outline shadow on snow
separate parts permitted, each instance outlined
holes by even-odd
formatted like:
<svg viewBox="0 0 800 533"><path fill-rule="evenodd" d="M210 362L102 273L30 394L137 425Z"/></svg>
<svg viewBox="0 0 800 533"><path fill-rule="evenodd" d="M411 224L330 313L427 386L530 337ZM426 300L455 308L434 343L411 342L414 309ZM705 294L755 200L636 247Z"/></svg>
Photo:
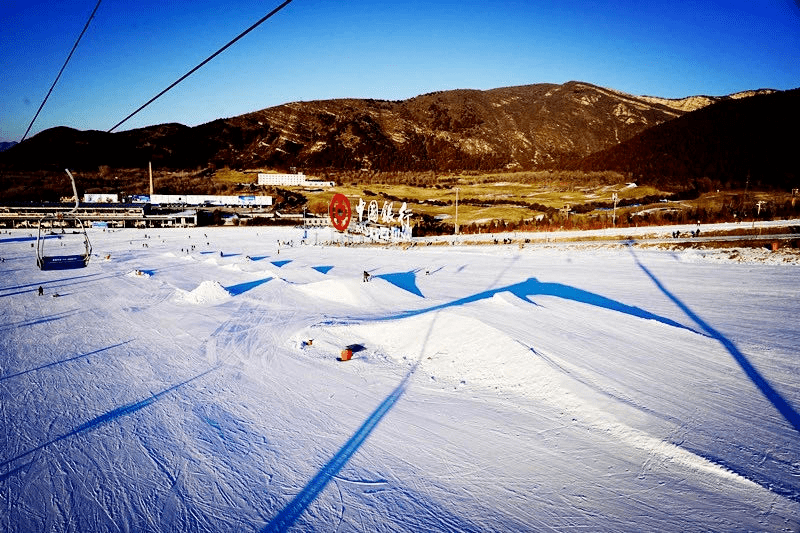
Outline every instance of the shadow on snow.
<svg viewBox="0 0 800 533"><path fill-rule="evenodd" d="M98 276L102 273L91 273L93 274L88 274L52 280L45 280L22 285L0 288L0 291L8 291L12 290L30 288L34 289L40 285L45 286L69 281ZM8 294L3 294L2 296L8 296ZM13 294L19 294L18 292Z"/></svg>
<svg viewBox="0 0 800 533"><path fill-rule="evenodd" d="M284 531L291 527L305 510L317 497L327 485L340 471L361 446L382 419L402 396L406 389L410 379L415 372L419 363L418 361L409 371L398 386L394 390L375 410L333 457L285 507L262 529L262 533Z"/></svg>
<svg viewBox="0 0 800 533"><path fill-rule="evenodd" d="M382 274L375 275L374 278L381 278L398 287L411 293L424 298L424 296L416 285L416 275L414 271L408 271L410 272L405 272Z"/></svg>
<svg viewBox="0 0 800 533"><path fill-rule="evenodd" d="M330 266L318 266L310 267L313 269L323 274L327 274L330 270L334 268L332 265Z"/></svg>
<svg viewBox="0 0 800 533"><path fill-rule="evenodd" d="M81 312L80 310L74 308L74 310L57 313L41 317L37 319L30 320L5 324L0 325L0 330L10 328L15 328L26 327L45 323L63 319Z"/></svg>
<svg viewBox="0 0 800 533"><path fill-rule="evenodd" d="M23 375L66 363L93 355L127 344L132 341L125 341L110 346L68 358L56 361L15 373L3 376L0 376L0 381L2 381Z"/></svg>
<svg viewBox="0 0 800 533"><path fill-rule="evenodd" d="M125 275L123 272L101 275L104 273L97 273L53 280L41 281L37 283L32 283L16 287L4 288L0 288L0 291L6 290L10 290L18 288L25 288L25 290L0 294L0 297L4 297L28 293L34 293L39 285L47 288L53 285L56 287L62 287L98 281L105 279L119 278ZM92 279L80 279L82 278L94 278ZM54 285L60 283L60 285Z"/></svg>
<svg viewBox="0 0 800 533"><path fill-rule="evenodd" d="M266 278L242 283L226 287L224 287L231 295L236 296L253 289L273 279L271 276Z"/></svg>
<svg viewBox="0 0 800 533"><path fill-rule="evenodd" d="M13 237L0 239L0 243L21 242L36 241L37 237L33 236L27 236L23 237ZM52 238L50 235L46 238Z"/></svg>
<svg viewBox="0 0 800 533"><path fill-rule="evenodd" d="M424 349L433 330L434 320L430 325L423 344L423 348L420 353L420 357L403 378L398 386L381 403L348 440L308 483L261 531L262 533L284 531L291 527L328 484L341 470L350 459L358 450L383 418L403 395L406 390L410 380L419 366Z"/></svg>
<svg viewBox="0 0 800 533"><path fill-rule="evenodd" d="M508 292L529 303L535 303L530 297L537 296L553 296L606 309L649 320L654 320L667 325L696 332L695 330L668 318L650 312L637 307L628 305L601 295L559 283L541 282L534 277L532 277L522 282L482 292L446 303L422 309L407 311L384 317L383 320L391 320L410 317L444 309L463 305L491 298L499 293Z"/></svg>
<svg viewBox="0 0 800 533"><path fill-rule="evenodd" d="M748 377L764 396L780 413L795 430L800 432L800 415L769 383L750 362L734 343L692 311L688 306L666 288L653 273L641 263L631 248L632 253L637 264L644 273L649 277L662 293L672 301L707 334L719 342L731 355Z"/></svg>
<svg viewBox="0 0 800 533"><path fill-rule="evenodd" d="M164 396L189 383L207 375L218 368L217 366L184 381L167 388L140 401L128 404L111 410L88 421L76 427L71 430L14 457L0 462L0 468L5 468L14 462L37 452L51 445L81 433L91 431L103 425L114 421L119 418L132 414L158 401ZM0 482L22 470L22 468L14 468L4 474L0 474Z"/></svg>

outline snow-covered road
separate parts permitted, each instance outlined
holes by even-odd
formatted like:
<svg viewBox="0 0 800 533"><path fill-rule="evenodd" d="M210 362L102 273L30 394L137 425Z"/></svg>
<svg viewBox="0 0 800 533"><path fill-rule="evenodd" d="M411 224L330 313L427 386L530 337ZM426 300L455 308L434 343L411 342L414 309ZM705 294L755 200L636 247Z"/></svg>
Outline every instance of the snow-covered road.
<svg viewBox="0 0 800 533"><path fill-rule="evenodd" d="M798 263L747 251L662 251L621 246L490 246L342 247L321 244L330 237L326 230L304 232L293 228L197 228L189 229L90 231L95 256L85 270L39 272L27 232L0 233L0 450L0 531L538 531L561 530L644 531L796 531L800 529L800 330ZM355 348L351 362L336 361L346 346Z"/></svg>

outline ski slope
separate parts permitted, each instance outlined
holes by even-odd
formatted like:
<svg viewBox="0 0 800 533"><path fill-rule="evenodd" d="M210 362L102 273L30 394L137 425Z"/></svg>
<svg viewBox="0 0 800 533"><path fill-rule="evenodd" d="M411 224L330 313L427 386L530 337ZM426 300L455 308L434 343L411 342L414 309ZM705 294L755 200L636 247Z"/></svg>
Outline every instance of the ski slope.
<svg viewBox="0 0 800 533"><path fill-rule="evenodd" d="M0 531L194 531L800 531L800 288L797 256L769 252L642 249L636 246L537 245L373 247L333 246L329 231L285 228L191 228L89 232L95 254L87 269L45 273L37 270L29 232L13 230L0 237L0 421ZM352 361L336 361L342 349L353 347Z"/></svg>

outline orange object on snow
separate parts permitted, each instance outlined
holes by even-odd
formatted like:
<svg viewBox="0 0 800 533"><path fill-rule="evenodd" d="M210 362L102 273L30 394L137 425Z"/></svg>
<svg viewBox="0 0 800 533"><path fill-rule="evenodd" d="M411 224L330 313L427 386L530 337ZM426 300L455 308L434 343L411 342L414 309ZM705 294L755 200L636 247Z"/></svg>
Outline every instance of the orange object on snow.
<svg viewBox="0 0 800 533"><path fill-rule="evenodd" d="M351 359L353 351L349 348L342 350L341 353L340 360L343 361L347 361Z"/></svg>

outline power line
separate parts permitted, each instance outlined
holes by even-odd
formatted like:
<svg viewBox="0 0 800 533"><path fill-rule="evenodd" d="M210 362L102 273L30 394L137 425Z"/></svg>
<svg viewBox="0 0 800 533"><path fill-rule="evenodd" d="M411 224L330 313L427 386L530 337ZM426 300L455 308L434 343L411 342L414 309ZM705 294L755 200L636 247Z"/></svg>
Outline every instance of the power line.
<svg viewBox="0 0 800 533"><path fill-rule="evenodd" d="M67 58L42 102L27 129L20 142L24 141L27 135L30 131L35 121L38 117L41 111L66 67L88 27L95 14L99 7L102 0L98 0L97 4L86 22L84 27L73 46Z"/></svg>
<svg viewBox="0 0 800 533"><path fill-rule="evenodd" d="M107 131L111 132L131 118L157 99L170 90L199 69L254 29L289 4L293 0L286 0L281 4L225 45L203 61L170 85L122 120Z"/></svg>

